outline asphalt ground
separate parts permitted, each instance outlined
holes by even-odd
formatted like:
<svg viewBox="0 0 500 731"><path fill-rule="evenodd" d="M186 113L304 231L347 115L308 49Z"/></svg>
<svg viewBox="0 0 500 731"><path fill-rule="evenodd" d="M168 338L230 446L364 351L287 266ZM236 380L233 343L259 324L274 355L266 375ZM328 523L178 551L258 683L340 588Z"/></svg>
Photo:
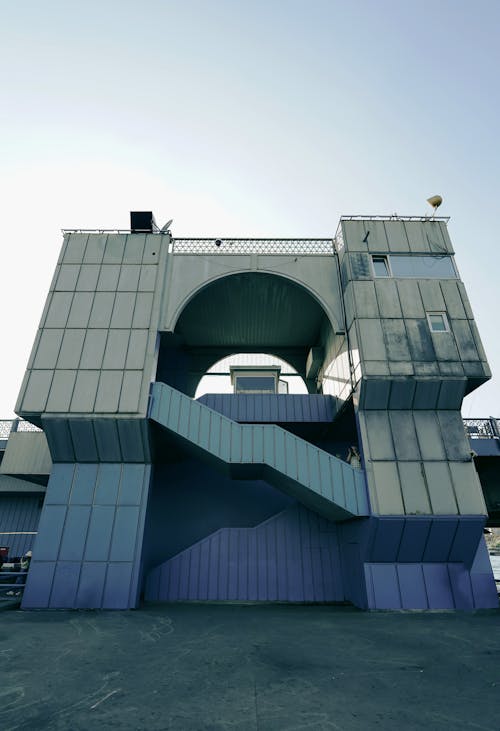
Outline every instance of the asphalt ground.
<svg viewBox="0 0 500 731"><path fill-rule="evenodd" d="M323 605L189 604L157 604L126 612L84 611L5 611L0 614L0 731L90 730L173 731L298 731L394 729L500 731L500 610L466 612L362 612L353 608Z"/></svg>

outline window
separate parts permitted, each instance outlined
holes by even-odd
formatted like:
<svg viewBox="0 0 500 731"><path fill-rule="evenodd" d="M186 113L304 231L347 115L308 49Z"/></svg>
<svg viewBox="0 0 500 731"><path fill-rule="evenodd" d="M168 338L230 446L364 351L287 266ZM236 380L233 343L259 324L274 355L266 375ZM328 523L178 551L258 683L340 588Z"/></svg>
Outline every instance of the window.
<svg viewBox="0 0 500 731"><path fill-rule="evenodd" d="M434 313L427 313L427 317L430 329L433 332L448 332L449 328L448 321L445 312L436 312Z"/></svg>
<svg viewBox="0 0 500 731"><path fill-rule="evenodd" d="M377 256L373 255L372 258L372 264L375 277L390 277L390 271L388 262L388 258L385 256Z"/></svg>
<svg viewBox="0 0 500 731"><path fill-rule="evenodd" d="M422 255L390 255L390 264L392 272L395 277L426 278L440 278L444 279L453 278L458 278L455 270L452 257L448 256Z"/></svg>

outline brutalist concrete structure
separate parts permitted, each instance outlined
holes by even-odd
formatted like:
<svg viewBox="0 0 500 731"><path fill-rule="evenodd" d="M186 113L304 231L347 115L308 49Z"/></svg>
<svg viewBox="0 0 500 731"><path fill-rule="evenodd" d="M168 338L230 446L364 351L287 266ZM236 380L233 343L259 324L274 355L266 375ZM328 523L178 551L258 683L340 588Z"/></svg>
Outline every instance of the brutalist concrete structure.
<svg viewBox="0 0 500 731"><path fill-rule="evenodd" d="M460 414L463 397L491 377L465 289L459 277L445 219L386 217L343 217L334 240L175 239L151 226L126 232L67 231L15 412L44 431L37 433L38 463L49 460L50 473L22 604L23 608L136 608L141 596L149 600L349 601L362 608L465 609L499 605L483 535L487 511ZM252 352L266 352L282 358L304 378L309 395L258 393L193 397L201 377L224 356ZM21 482L34 467L35 444L24 449L20 433L6 449L1 472ZM361 464L345 461L353 446L361 453Z"/></svg>

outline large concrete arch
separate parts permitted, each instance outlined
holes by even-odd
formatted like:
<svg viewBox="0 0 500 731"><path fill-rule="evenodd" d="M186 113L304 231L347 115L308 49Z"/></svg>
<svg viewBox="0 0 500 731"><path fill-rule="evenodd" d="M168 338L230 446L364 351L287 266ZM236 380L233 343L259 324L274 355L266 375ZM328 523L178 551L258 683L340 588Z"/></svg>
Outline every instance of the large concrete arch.
<svg viewBox="0 0 500 731"><path fill-rule="evenodd" d="M302 376L310 391L316 391L314 377L307 373L306 362L311 348L322 347L325 333L339 327L336 315L331 315L337 305L336 279L331 282L328 305L311 285L307 286L297 278L263 270L249 269L215 276L189 292L171 310L172 317L168 330L162 334L160 351L158 379L173 383L192 396L201 378L212 365L222 358L236 353L267 352L285 360ZM172 371L184 372L184 385L180 384ZM166 373L165 363L170 373Z"/></svg>
<svg viewBox="0 0 500 731"><path fill-rule="evenodd" d="M342 329L343 323L341 294L339 285L338 262L336 256L319 255L315 256L253 255L226 255L208 256L175 254L170 256L164 301L162 311L162 329L167 332L173 332L182 313L189 304L201 291L218 280L234 274L257 273L273 275L283 278L304 289L323 309L334 330Z"/></svg>

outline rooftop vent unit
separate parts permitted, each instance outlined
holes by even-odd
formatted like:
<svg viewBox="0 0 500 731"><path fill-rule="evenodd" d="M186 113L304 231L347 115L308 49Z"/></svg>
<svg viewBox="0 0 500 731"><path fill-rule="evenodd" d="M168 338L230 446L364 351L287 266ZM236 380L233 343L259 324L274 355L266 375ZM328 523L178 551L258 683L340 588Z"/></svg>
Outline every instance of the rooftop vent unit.
<svg viewBox="0 0 500 731"><path fill-rule="evenodd" d="M149 211L132 211L130 214L130 228L132 233L151 233L158 228L154 219L153 212Z"/></svg>

